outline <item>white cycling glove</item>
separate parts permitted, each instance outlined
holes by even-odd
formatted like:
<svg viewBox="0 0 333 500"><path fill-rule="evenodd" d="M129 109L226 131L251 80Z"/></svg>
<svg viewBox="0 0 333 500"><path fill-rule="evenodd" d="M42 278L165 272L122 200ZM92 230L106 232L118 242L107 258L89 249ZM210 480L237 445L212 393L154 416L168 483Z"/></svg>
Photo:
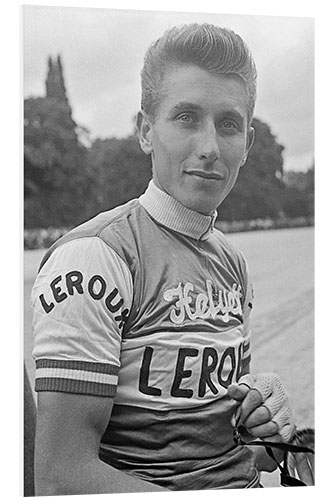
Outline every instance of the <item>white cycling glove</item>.
<svg viewBox="0 0 333 500"><path fill-rule="evenodd" d="M277 432L285 442L289 441L292 437L295 431L295 426L287 394L283 385L278 375L274 373L263 373L259 374L249 374L242 376L238 382L239 385L244 384L252 390L257 390L261 396L262 400L262 404L268 411L270 415L270 420L276 424L278 428Z"/></svg>

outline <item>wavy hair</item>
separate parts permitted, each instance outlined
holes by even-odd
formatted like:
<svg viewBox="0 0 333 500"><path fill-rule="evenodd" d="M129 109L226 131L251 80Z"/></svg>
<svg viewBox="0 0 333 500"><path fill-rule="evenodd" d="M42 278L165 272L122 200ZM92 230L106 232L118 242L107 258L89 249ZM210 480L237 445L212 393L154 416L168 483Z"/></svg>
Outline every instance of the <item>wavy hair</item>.
<svg viewBox="0 0 333 500"><path fill-rule="evenodd" d="M257 74L254 61L248 47L239 35L228 29L205 23L201 24L195 23L172 28L166 32L148 48L144 60L144 65L141 72L141 85L142 89L141 104L142 110L146 112L151 119L155 119L160 100L163 81L166 71L171 67L187 64L195 65L216 75L238 75L244 82L248 97L248 110L249 124L252 120L256 98L256 82Z"/></svg>

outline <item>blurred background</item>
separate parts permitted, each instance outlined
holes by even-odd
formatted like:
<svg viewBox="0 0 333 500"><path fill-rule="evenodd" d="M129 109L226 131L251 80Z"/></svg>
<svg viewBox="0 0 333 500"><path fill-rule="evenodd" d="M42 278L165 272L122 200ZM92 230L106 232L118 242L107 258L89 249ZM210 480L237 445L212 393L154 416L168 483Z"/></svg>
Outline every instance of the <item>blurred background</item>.
<svg viewBox="0 0 333 500"><path fill-rule="evenodd" d="M219 218L225 230L234 230L272 226L312 224L314 212L314 95L314 24L311 18L182 13L60 7L25 6L23 12L24 70L24 216L26 249L47 245L63 231L91 217L100 211L110 209L142 194L151 176L150 158L140 151L133 122L140 105L140 72L146 47L170 26L192 22L209 22L231 28L243 37L253 53L258 68L258 98L253 125L256 131L256 140L245 168L241 169L238 183L219 210Z"/></svg>

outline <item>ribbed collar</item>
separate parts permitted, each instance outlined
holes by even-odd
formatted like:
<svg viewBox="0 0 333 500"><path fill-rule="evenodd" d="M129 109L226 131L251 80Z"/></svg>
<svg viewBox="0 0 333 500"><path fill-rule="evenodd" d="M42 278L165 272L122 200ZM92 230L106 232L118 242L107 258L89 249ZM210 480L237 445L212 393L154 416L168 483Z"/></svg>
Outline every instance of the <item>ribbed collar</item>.
<svg viewBox="0 0 333 500"><path fill-rule="evenodd" d="M140 204L142 205L156 222L168 228L198 240L204 240L208 238L213 229L217 214L216 210L212 216L203 215L187 208L175 199L163 191L156 187L152 180L150 181L147 190L139 199Z"/></svg>

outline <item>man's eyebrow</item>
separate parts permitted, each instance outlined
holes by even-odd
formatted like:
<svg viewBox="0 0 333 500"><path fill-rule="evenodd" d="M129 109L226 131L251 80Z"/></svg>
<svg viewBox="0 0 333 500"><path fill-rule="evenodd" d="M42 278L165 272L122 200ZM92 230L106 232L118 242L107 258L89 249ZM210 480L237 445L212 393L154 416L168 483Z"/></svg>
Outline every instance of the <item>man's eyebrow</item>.
<svg viewBox="0 0 333 500"><path fill-rule="evenodd" d="M245 117L238 111L234 109L226 109L228 110L224 110L221 114L221 116L226 116L232 118L234 118L238 120L244 121Z"/></svg>
<svg viewBox="0 0 333 500"><path fill-rule="evenodd" d="M202 109L203 108L199 105L192 103L184 101L185 102L180 102L174 105L171 110L174 114L176 112L187 111L201 111Z"/></svg>

